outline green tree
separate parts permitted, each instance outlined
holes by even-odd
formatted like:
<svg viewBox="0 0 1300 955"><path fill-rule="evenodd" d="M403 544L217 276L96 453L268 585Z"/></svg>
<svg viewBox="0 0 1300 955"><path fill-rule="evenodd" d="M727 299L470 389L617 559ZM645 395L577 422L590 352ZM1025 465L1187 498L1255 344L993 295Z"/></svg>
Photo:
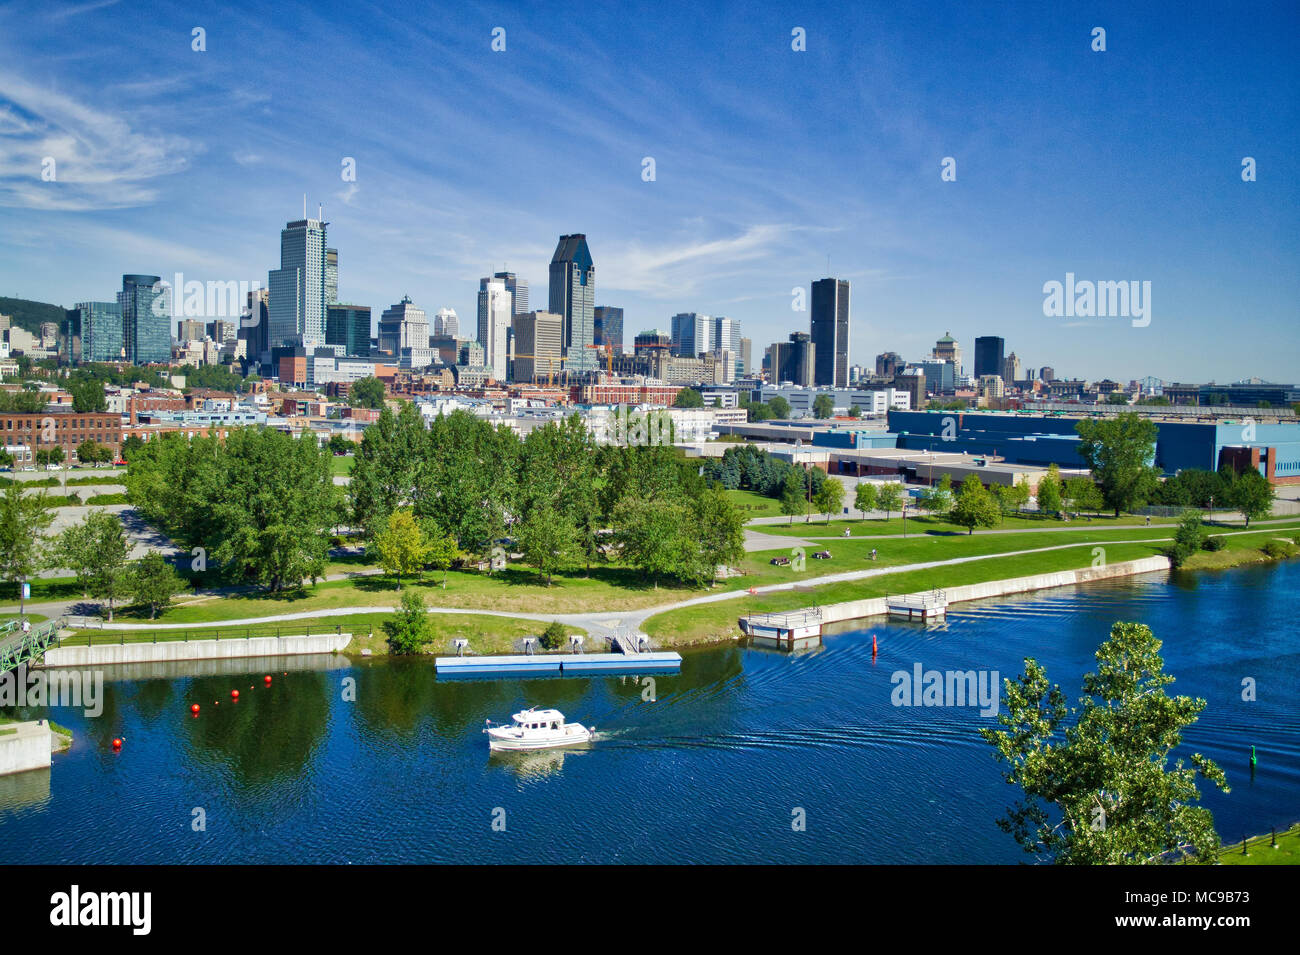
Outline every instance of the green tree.
<svg viewBox="0 0 1300 955"><path fill-rule="evenodd" d="M446 589L447 573L451 565L462 556L454 538L448 534L434 534L427 535L425 559L429 565L443 572L442 588Z"/></svg>
<svg viewBox="0 0 1300 955"><path fill-rule="evenodd" d="M136 435L130 435L121 443L121 459L130 462L132 454L136 453L145 446L145 442Z"/></svg>
<svg viewBox="0 0 1300 955"><path fill-rule="evenodd" d="M745 518L720 487L715 485L702 491L692 501L692 523L699 548L702 566L709 568L709 579L711 583L718 567L729 567L740 562L744 556L744 530Z"/></svg>
<svg viewBox="0 0 1300 955"><path fill-rule="evenodd" d="M547 587L551 585L553 572L575 558L579 552L579 545L577 531L574 525L548 502L535 504L520 524L517 533L520 549L529 565L535 568Z"/></svg>
<svg viewBox="0 0 1300 955"><path fill-rule="evenodd" d="M165 609L173 596L183 588L183 581L161 554L155 551L151 551L134 564L129 582L130 592L136 604L148 606L151 620L155 619L159 611Z"/></svg>
<svg viewBox="0 0 1300 955"><path fill-rule="evenodd" d="M1035 491L1035 495L1039 512L1045 516L1058 512L1062 506L1062 487L1059 467L1054 462L1049 465L1048 472L1039 481Z"/></svg>
<svg viewBox="0 0 1300 955"><path fill-rule="evenodd" d="M681 408L702 408L704 405L702 393L693 388L683 388L678 391L674 401L674 406Z"/></svg>
<svg viewBox="0 0 1300 955"><path fill-rule="evenodd" d="M1085 476L1080 475L1067 478L1063 483L1061 496L1064 503L1078 511L1086 511L1095 512L1101 510L1105 505L1105 501L1097 484L1091 479Z"/></svg>
<svg viewBox="0 0 1300 955"><path fill-rule="evenodd" d="M402 595L399 609L383 624L390 652L395 655L421 654L433 638L429 619L423 596L416 590L406 590Z"/></svg>
<svg viewBox="0 0 1300 955"><path fill-rule="evenodd" d="M15 464L15 460L12 454L0 447L0 467L7 468L12 468Z"/></svg>
<svg viewBox="0 0 1300 955"><path fill-rule="evenodd" d="M832 514L839 513L843 506L844 490L843 484L839 480L829 479L822 482L820 487L813 496L813 505L819 513L824 513L828 524Z"/></svg>
<svg viewBox="0 0 1300 955"><path fill-rule="evenodd" d="M115 515L99 510L91 510L81 523L67 527L55 540L50 557L51 564L73 572L84 598L88 597L95 571L100 559L98 552L99 541L112 535L113 528L120 528L120 521Z"/></svg>
<svg viewBox="0 0 1300 955"><path fill-rule="evenodd" d="M1173 542L1165 551L1170 560L1171 566L1177 570L1189 557L1200 549L1204 539L1204 533L1201 527L1201 515L1195 511L1188 511L1181 516Z"/></svg>
<svg viewBox="0 0 1300 955"><path fill-rule="evenodd" d="M1063 864L1151 863L1189 856L1206 862L1215 859L1220 842L1209 810L1194 805L1199 799L1198 777L1228 792L1224 771L1197 752L1169 767L1170 753L1181 744L1183 730L1197 719L1207 702L1183 696L1169 697L1164 690L1175 678L1164 674L1159 643L1148 626L1137 623L1116 623L1097 653L1098 671L1085 675L1078 709L1070 708L1059 686L1049 684L1045 669L1032 658L1025 660L1025 675L1005 682L1006 711L997 718L1003 729L981 728L981 736L996 748L998 758L1009 765L1003 778L1023 791L1023 796L997 824L1031 855Z"/></svg>
<svg viewBox="0 0 1300 955"><path fill-rule="evenodd" d="M425 538L410 509L401 509L390 514L386 526L374 537L372 545L379 564L386 574L395 576L399 591L402 577L416 572L425 562L427 547Z"/></svg>
<svg viewBox="0 0 1300 955"><path fill-rule="evenodd" d="M335 433L331 435L327 444L328 450L335 455L346 455L352 453L357 445L342 434Z"/></svg>
<svg viewBox="0 0 1300 955"><path fill-rule="evenodd" d="M371 374L352 383L348 391L348 398L350 406L372 409L378 409L384 407L385 391L383 382Z"/></svg>
<svg viewBox="0 0 1300 955"><path fill-rule="evenodd" d="M1124 412L1110 418L1080 420L1075 427L1080 437L1079 454L1091 469L1094 480L1100 487L1105 505L1113 510L1117 518L1123 510L1130 511L1146 502L1156 488L1159 472L1147 462L1153 461L1158 430L1156 424L1135 412Z"/></svg>
<svg viewBox="0 0 1300 955"><path fill-rule="evenodd" d="M925 490L918 501L919 506L933 516L946 514L951 507L953 502L952 480L950 474L944 472L938 484Z"/></svg>
<svg viewBox="0 0 1300 955"><path fill-rule="evenodd" d="M791 468L787 473L783 483L780 498L780 513L784 516L788 516L792 525L795 514L804 513L806 509L805 489L803 479L797 468Z"/></svg>
<svg viewBox="0 0 1300 955"><path fill-rule="evenodd" d="M968 533L972 533L976 526L991 527L999 522L1001 515L998 504L991 493L985 488L976 475L971 474L964 479L949 514L949 519L954 523L968 528Z"/></svg>
<svg viewBox="0 0 1300 955"><path fill-rule="evenodd" d="M791 413L791 409L787 400L783 397L779 395L774 395L767 403L774 419L788 419Z"/></svg>
<svg viewBox="0 0 1300 955"><path fill-rule="evenodd" d="M856 404L852 404L848 411L848 416L853 419L858 419L862 417L862 410L860 406Z"/></svg>
<svg viewBox="0 0 1300 955"><path fill-rule="evenodd" d="M876 485L868 481L861 481L856 485L854 506L864 518L866 512L876 509L879 504L879 499Z"/></svg>
<svg viewBox="0 0 1300 955"><path fill-rule="evenodd" d="M22 584L44 567L46 547L42 536L55 518L44 491L24 496L22 482L14 481L0 489L0 577L18 584L19 616L23 616Z"/></svg>
<svg viewBox="0 0 1300 955"><path fill-rule="evenodd" d="M111 459L111 451L109 457L105 457L103 453L110 450L99 445L91 439L87 439L79 444L76 449L76 455L79 463L92 464Z"/></svg>
<svg viewBox="0 0 1300 955"><path fill-rule="evenodd" d="M705 566L696 537L696 529L691 527L689 507L679 491L674 495L652 500L628 494L615 508L612 521L616 543L620 546L623 558L651 579L656 589L662 577L675 577L680 580L701 580L712 574L714 568Z"/></svg>
<svg viewBox="0 0 1300 955"><path fill-rule="evenodd" d="M542 647L547 650L557 650L563 645L566 634L565 628L559 621L552 621L545 629L540 636L539 641Z"/></svg>
<svg viewBox="0 0 1300 955"><path fill-rule="evenodd" d="M109 520L92 521L87 520L95 562L89 571L89 594L102 601L107 610L108 621L112 622L116 603L130 593L130 568L128 560L131 547L120 521L108 515L102 515Z"/></svg>
<svg viewBox="0 0 1300 955"><path fill-rule="evenodd" d="M1261 519L1270 515L1275 496L1274 488L1256 469L1250 468L1233 477L1227 488L1227 502L1229 506L1241 512L1245 518L1247 528L1252 519Z"/></svg>
<svg viewBox="0 0 1300 955"><path fill-rule="evenodd" d="M904 492L903 486L893 481L880 485L876 492L876 508L884 511L886 515L885 520L888 521L893 510L900 510L903 504Z"/></svg>
<svg viewBox="0 0 1300 955"><path fill-rule="evenodd" d="M104 412L108 406L103 382L75 373L66 383L67 390L71 393L73 400L73 411L80 414Z"/></svg>
<svg viewBox="0 0 1300 955"><path fill-rule="evenodd" d="M817 395L814 400L812 409L815 418L822 419L827 419L833 416L834 411L833 400L830 395L823 393Z"/></svg>

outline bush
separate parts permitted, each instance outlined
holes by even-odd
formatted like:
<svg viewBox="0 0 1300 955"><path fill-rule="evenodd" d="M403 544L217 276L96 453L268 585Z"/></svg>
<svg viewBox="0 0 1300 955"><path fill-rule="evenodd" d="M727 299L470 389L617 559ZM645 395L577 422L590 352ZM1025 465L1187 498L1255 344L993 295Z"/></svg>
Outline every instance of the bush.
<svg viewBox="0 0 1300 955"><path fill-rule="evenodd" d="M543 648L549 650L554 650L558 649L563 645L566 635L565 629L563 625L557 621L553 621L545 630L540 637L540 643Z"/></svg>
<svg viewBox="0 0 1300 955"><path fill-rule="evenodd" d="M1223 536L1209 536L1201 543L1201 549L1206 551L1215 552L1222 550L1226 545Z"/></svg>
<svg viewBox="0 0 1300 955"><path fill-rule="evenodd" d="M1296 551L1296 545L1292 542L1280 539L1273 539L1266 542L1261 549L1268 557L1275 559L1289 558L1295 555Z"/></svg>

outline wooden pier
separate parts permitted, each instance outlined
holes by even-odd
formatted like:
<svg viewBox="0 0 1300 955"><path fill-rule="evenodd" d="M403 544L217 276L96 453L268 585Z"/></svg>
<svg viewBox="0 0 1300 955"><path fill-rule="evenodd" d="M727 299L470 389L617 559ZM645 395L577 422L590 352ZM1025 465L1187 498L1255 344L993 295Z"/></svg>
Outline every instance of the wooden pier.
<svg viewBox="0 0 1300 955"><path fill-rule="evenodd" d="M758 643L774 644L778 647L793 648L821 641L823 617L820 607L787 612L777 612L748 616L739 620L743 632Z"/></svg>

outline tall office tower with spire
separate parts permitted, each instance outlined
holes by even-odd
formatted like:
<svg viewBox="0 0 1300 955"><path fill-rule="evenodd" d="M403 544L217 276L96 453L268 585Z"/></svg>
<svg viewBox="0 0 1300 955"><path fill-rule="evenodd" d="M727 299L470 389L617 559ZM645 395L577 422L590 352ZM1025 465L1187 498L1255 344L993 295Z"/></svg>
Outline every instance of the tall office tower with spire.
<svg viewBox="0 0 1300 955"><path fill-rule="evenodd" d="M811 308L811 339L815 349L814 385L846 389L849 385L849 336L850 314L849 306L850 286L847 280L827 278L812 283Z"/></svg>
<svg viewBox="0 0 1300 955"><path fill-rule="evenodd" d="M492 377L501 383L506 380L508 368L508 334L514 314L512 310L513 296L504 279L497 277L481 278L478 296L478 320L477 337L484 350L484 364L490 371Z"/></svg>
<svg viewBox="0 0 1300 955"><path fill-rule="evenodd" d="M598 366L594 349L587 347L594 345L594 315L595 283L594 266L584 233L561 236L549 267L549 311L562 316L564 332L565 371L579 372L594 371Z"/></svg>
<svg viewBox="0 0 1300 955"><path fill-rule="evenodd" d="M328 224L320 219L304 219L287 223L281 234L281 267L268 273L269 303L269 341L271 347L290 346L314 347L325 343L328 297L326 232Z"/></svg>
<svg viewBox="0 0 1300 955"><path fill-rule="evenodd" d="M172 326L169 287L156 275L125 274L123 278L123 289L117 296L123 324L122 338L125 358L133 364L166 363L171 360Z"/></svg>

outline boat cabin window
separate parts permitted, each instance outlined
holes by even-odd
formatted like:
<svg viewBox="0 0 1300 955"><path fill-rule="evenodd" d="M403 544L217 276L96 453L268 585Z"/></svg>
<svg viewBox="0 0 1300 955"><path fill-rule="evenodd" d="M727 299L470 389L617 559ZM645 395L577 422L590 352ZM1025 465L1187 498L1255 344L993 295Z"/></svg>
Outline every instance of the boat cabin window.
<svg viewBox="0 0 1300 955"><path fill-rule="evenodd" d="M550 725L550 729L554 730L558 729L558 722L553 721Z"/></svg>

